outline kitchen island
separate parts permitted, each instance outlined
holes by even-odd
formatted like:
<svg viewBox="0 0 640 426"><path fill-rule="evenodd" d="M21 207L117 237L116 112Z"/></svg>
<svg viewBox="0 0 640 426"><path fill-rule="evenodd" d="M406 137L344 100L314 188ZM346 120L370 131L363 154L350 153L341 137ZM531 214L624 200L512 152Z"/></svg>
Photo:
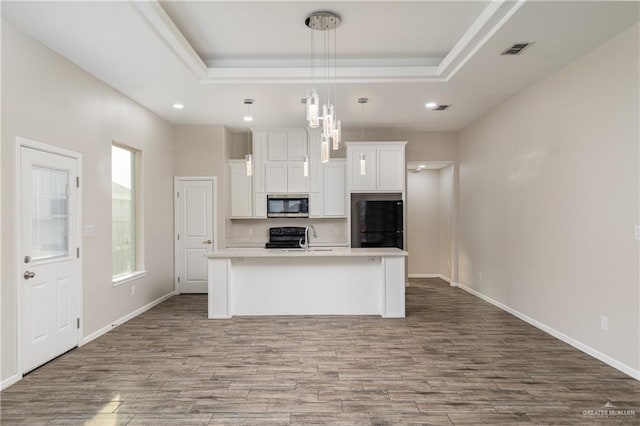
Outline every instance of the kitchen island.
<svg viewBox="0 0 640 426"><path fill-rule="evenodd" d="M208 259L208 318L213 319L223 319L238 315L377 315L400 318L405 316L405 262L408 252L395 248L312 248L308 251L300 249L279 249L237 248L217 250L206 255Z"/></svg>

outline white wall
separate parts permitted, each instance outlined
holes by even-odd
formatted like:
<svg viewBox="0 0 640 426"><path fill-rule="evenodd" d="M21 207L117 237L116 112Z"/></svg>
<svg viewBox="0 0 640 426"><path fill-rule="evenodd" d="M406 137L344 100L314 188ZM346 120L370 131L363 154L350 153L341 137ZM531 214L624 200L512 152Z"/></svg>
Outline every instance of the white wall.
<svg viewBox="0 0 640 426"><path fill-rule="evenodd" d="M2 238L2 282L1 286L2 348L1 379L5 380L16 373L16 288L17 284L14 221L14 167L15 139L19 136L83 153L83 223L95 226L95 237L84 238L84 249L81 257L84 270L83 331L86 336L141 307L173 291L173 221L172 217L173 131L169 124L63 58L2 21L2 202L1 219L4 224ZM111 141L117 141L143 151L144 180L145 264L148 275L129 284L113 287L111 279ZM135 295L130 294L131 284L137 285Z"/></svg>
<svg viewBox="0 0 640 426"><path fill-rule="evenodd" d="M639 31L636 25L544 80L524 91L470 125L460 135L460 209L461 215L460 282L524 314L609 357L628 371L640 369L639 248L633 236L634 225L639 223ZM608 316L609 331L600 329L600 315Z"/></svg>
<svg viewBox="0 0 640 426"><path fill-rule="evenodd" d="M438 170L439 179L438 218L438 274L448 278L452 280L452 274L453 258L452 253L453 247L454 205L453 203L454 199L454 166L451 165Z"/></svg>
<svg viewBox="0 0 640 426"><path fill-rule="evenodd" d="M408 275L439 274L439 217L440 181L439 170L433 170L426 170L416 173L411 171L407 173L407 194L406 198L407 218L406 230L407 234L408 268Z"/></svg>

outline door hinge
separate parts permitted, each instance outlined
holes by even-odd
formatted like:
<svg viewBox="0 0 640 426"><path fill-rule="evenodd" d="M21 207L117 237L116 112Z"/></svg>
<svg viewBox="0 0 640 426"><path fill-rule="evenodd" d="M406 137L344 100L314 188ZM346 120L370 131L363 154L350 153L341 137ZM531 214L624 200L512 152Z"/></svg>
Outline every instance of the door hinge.
<svg viewBox="0 0 640 426"><path fill-rule="evenodd" d="M179 192L177 192L177 198L179 198Z"/></svg>
<svg viewBox="0 0 640 426"><path fill-rule="evenodd" d="M80 327L80 318L77 318L77 329L81 328Z"/></svg>
<svg viewBox="0 0 640 426"><path fill-rule="evenodd" d="M77 258L80 258L80 250L78 246L77 251Z"/></svg>
<svg viewBox="0 0 640 426"><path fill-rule="evenodd" d="M179 275L177 278L177 282L180 283L180 278Z"/></svg>
<svg viewBox="0 0 640 426"><path fill-rule="evenodd" d="M177 234L177 240L180 240L180 234Z"/></svg>
<svg viewBox="0 0 640 426"><path fill-rule="evenodd" d="M79 188L80 186L80 177L78 176L76 176L76 187Z"/></svg>

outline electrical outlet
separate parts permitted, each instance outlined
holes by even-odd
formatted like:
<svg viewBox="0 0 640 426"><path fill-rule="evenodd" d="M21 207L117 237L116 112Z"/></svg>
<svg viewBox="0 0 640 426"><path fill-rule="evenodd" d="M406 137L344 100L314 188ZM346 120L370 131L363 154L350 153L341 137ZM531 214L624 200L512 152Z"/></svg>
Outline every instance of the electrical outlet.
<svg viewBox="0 0 640 426"><path fill-rule="evenodd" d="M481 280L482 280L482 272L478 272L478 279Z"/></svg>
<svg viewBox="0 0 640 426"><path fill-rule="evenodd" d="M249 228L248 230L248 234L249 236L253 236L254 232L254 229L253 228Z"/></svg>
<svg viewBox="0 0 640 426"><path fill-rule="evenodd" d="M340 232L340 228L338 227L334 227L334 235L339 235Z"/></svg>
<svg viewBox="0 0 640 426"><path fill-rule="evenodd" d="M602 315L601 318L601 328L603 331L607 331L608 329L608 319L606 316Z"/></svg>
<svg viewBox="0 0 640 426"><path fill-rule="evenodd" d="M130 288L130 294L133 295L135 294L135 285L132 285Z"/></svg>

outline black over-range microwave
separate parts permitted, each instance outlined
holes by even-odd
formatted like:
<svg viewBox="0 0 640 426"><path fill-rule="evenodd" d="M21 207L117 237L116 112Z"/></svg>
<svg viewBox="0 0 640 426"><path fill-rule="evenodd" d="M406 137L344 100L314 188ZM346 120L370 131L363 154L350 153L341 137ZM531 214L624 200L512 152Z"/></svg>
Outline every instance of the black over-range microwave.
<svg viewBox="0 0 640 426"><path fill-rule="evenodd" d="M275 218L292 217L300 218L301 217L309 217L309 197L305 194L269 194L267 197L267 217Z"/></svg>

